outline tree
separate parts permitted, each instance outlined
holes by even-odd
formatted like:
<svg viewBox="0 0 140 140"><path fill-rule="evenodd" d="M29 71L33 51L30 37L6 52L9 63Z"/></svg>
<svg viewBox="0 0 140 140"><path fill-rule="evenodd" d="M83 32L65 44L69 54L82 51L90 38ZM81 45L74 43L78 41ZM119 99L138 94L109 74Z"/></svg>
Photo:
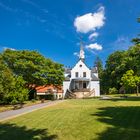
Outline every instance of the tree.
<svg viewBox="0 0 140 140"><path fill-rule="evenodd" d="M28 91L26 87L25 88L25 83L26 83L21 76L17 76L15 77L14 78L14 87L15 87L12 92L13 93L9 94L9 98L11 99L11 103L13 103L13 101L17 101L16 102L21 104L26 100L28 100Z"/></svg>
<svg viewBox="0 0 140 140"><path fill-rule="evenodd" d="M11 71L10 70L4 63L1 54L0 57L0 101L1 103L5 103L6 102L6 98L9 92L11 92L11 90L13 87L14 78Z"/></svg>
<svg viewBox="0 0 140 140"><path fill-rule="evenodd" d="M24 81L26 81L26 84L29 85L33 84L38 85L51 84L58 85L62 84L63 78L64 78L63 73L63 65L56 63L51 60L46 58L40 54L36 51L29 51L25 50L21 51L14 51L7 49L2 54L3 59L5 63L14 74L15 75L22 76Z"/></svg>
<svg viewBox="0 0 140 140"><path fill-rule="evenodd" d="M34 94L35 92L35 87L41 85L52 84L56 86L61 85L64 78L63 72L64 70L62 65L44 57L36 51L29 51L25 50L19 51L15 51L8 49L5 50L5 51L0 54L0 101L6 103L11 103L22 102L27 99L27 88L29 88L29 90L34 90Z"/></svg>
<svg viewBox="0 0 140 140"><path fill-rule="evenodd" d="M97 67L99 75L99 78L103 77L102 76L103 68L102 59L101 61L100 57L97 56L95 60L95 64L94 62L95 67Z"/></svg>
<svg viewBox="0 0 140 140"><path fill-rule="evenodd" d="M138 97L140 83L140 76L135 76L135 80L137 89L136 92L137 90L137 95Z"/></svg>
<svg viewBox="0 0 140 140"><path fill-rule="evenodd" d="M101 59L99 59L101 58L97 56L94 63L95 67L97 67L100 80L100 86L101 84L100 89L101 93L103 93L104 89L103 75L103 64Z"/></svg>
<svg viewBox="0 0 140 140"><path fill-rule="evenodd" d="M121 83L125 88L126 90L136 88L137 86L137 94L138 96L138 91L139 93L138 88L138 87L140 83L140 77L136 76L134 76L134 71L132 70L128 70L124 75L123 73L123 77L121 79L122 83Z"/></svg>
<svg viewBox="0 0 140 140"><path fill-rule="evenodd" d="M121 78L126 72L128 70L132 69L134 71L135 75L140 76L140 45L132 45L128 50L124 51L117 51L113 53L110 55L109 56L106 62L105 69L103 72L102 76L102 80L105 85L103 88L104 88L104 92L105 91L109 92L108 91L109 88L114 87L118 90L121 88Z"/></svg>
<svg viewBox="0 0 140 140"><path fill-rule="evenodd" d="M1 54L0 56L0 103L8 104L14 102L14 101L19 102L24 102L22 101L27 100L27 93L28 93L26 88L25 87L25 82L22 77L13 75L12 71L6 66L3 60Z"/></svg>
<svg viewBox="0 0 140 140"><path fill-rule="evenodd" d="M128 56L129 61L127 61L127 66L129 66L129 69L133 69L133 70L135 73L136 74L140 76L140 44L134 44L134 45L130 47L127 51L128 55L127 58Z"/></svg>
<svg viewBox="0 0 140 140"><path fill-rule="evenodd" d="M105 84L104 89L107 92L110 90L108 89L114 87L119 90L121 86L120 83L122 75L126 72L126 62L125 57L126 59L127 53L124 51L117 51L115 52L110 55L109 56L107 59L105 67L105 70L103 72L103 83Z"/></svg>
<svg viewBox="0 0 140 140"><path fill-rule="evenodd" d="M140 34L139 33L138 37L132 39L132 42L136 45L140 45L140 36L139 38ZM137 20L140 24L140 18L139 18Z"/></svg>

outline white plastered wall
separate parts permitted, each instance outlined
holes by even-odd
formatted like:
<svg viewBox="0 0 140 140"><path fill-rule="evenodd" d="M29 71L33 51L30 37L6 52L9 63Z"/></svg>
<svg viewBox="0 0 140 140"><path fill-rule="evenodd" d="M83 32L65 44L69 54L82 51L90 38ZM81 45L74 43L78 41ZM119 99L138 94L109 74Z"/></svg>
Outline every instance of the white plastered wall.
<svg viewBox="0 0 140 140"><path fill-rule="evenodd" d="M70 83L70 81L64 81L63 84L63 97L64 99L67 89L69 89Z"/></svg>
<svg viewBox="0 0 140 140"><path fill-rule="evenodd" d="M78 71L78 77L81 78L83 77L83 72L86 72L86 78L90 79L91 77L91 71L80 59L79 61L71 71L71 79L77 78L75 76L76 71L77 73ZM81 68L80 66L81 64Z"/></svg>
<svg viewBox="0 0 140 140"><path fill-rule="evenodd" d="M95 96L100 96L100 82L98 81L91 81L91 90L95 89Z"/></svg>

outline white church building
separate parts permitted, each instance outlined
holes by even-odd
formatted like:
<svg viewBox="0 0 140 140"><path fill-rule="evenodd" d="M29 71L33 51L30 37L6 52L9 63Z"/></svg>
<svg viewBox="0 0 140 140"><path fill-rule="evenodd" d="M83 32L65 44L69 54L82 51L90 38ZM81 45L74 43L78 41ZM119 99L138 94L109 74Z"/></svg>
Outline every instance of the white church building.
<svg viewBox="0 0 140 140"><path fill-rule="evenodd" d="M79 57L79 61L76 64L72 69L68 68L65 69L65 80L63 82L63 98L85 98L97 96L100 96L100 82L99 80L97 68L95 67L91 69L87 67L87 65L85 63L85 56L84 51L82 46L81 45Z"/></svg>

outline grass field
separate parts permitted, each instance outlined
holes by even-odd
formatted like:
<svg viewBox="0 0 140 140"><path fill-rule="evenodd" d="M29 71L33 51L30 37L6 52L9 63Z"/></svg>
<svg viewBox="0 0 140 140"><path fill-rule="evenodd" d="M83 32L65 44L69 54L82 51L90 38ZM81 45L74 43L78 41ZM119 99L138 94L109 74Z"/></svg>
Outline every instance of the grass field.
<svg viewBox="0 0 140 140"><path fill-rule="evenodd" d="M8 111L9 110L13 110L14 109L13 105L0 105L0 112ZM35 100L34 102L32 101L25 101L23 105L25 107L37 104L41 103L41 101L39 100ZM50 101L48 100L44 101L46 102Z"/></svg>
<svg viewBox="0 0 140 140"><path fill-rule="evenodd" d="M140 98L136 98L132 97L133 98L123 99L102 100L96 99L86 99L72 100L68 100L60 104L54 106L29 113L8 121L4 122L0 124L0 140L52 140L56 139L61 140L140 140Z"/></svg>

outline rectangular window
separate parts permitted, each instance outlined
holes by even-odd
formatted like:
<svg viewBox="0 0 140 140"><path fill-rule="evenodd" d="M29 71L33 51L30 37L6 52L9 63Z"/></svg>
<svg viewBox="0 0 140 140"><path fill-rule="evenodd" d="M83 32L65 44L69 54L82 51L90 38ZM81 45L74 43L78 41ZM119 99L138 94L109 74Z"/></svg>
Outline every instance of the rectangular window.
<svg viewBox="0 0 140 140"><path fill-rule="evenodd" d="M75 77L78 77L78 72L76 72L75 75Z"/></svg>
<svg viewBox="0 0 140 140"><path fill-rule="evenodd" d="M83 82L83 88L87 88L87 83L85 82Z"/></svg>
<svg viewBox="0 0 140 140"><path fill-rule="evenodd" d="M83 72L83 77L86 77L86 72Z"/></svg>

